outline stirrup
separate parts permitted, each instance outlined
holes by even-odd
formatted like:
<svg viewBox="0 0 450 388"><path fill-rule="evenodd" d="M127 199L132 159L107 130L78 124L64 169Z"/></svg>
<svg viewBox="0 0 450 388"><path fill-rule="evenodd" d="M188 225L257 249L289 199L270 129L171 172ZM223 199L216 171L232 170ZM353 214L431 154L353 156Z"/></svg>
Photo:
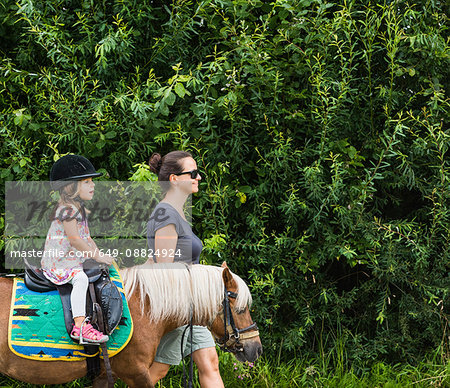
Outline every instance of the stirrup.
<svg viewBox="0 0 450 388"><path fill-rule="evenodd" d="M89 317L86 317L82 323L80 328L79 328L79 333L75 333L73 336L73 330L78 330L78 328L75 327L72 329L71 338L75 340L78 340L80 345L100 345L100 344L108 341L109 337L101 332L95 329L89 322ZM82 335L87 334L93 331L96 331L92 334L99 338L96 339L91 339ZM87 324L89 326L84 326ZM86 327L86 334L85 332Z"/></svg>

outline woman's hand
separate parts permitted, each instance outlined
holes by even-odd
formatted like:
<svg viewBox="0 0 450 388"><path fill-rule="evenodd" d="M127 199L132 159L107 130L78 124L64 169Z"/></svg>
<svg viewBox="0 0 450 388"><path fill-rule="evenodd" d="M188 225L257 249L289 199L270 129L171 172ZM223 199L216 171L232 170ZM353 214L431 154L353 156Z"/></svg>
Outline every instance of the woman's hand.
<svg viewBox="0 0 450 388"><path fill-rule="evenodd" d="M67 236L72 247L84 253L84 258L91 258L100 263L111 265L114 259L113 257L105 254L100 253L100 251L95 243L90 237L88 241L83 240L80 236L78 231L76 219L73 219L68 221L63 221L64 229Z"/></svg>
<svg viewBox="0 0 450 388"><path fill-rule="evenodd" d="M108 255L104 254L106 255L100 255L94 258L97 262L106 264L109 266L113 263L114 259L112 256Z"/></svg>

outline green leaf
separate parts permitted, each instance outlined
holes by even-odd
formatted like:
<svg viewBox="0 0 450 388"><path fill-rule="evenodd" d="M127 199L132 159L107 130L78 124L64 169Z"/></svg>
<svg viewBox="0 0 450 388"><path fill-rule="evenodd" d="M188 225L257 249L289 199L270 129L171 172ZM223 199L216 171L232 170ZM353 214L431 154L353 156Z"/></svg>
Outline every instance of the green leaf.
<svg viewBox="0 0 450 388"><path fill-rule="evenodd" d="M105 134L105 138L110 139L114 138L116 136L116 132L114 131L110 131Z"/></svg>
<svg viewBox="0 0 450 388"><path fill-rule="evenodd" d="M23 122L24 118L24 116L23 115L19 115L14 118L14 124L19 125L17 126L21 126Z"/></svg>
<svg viewBox="0 0 450 388"><path fill-rule="evenodd" d="M172 106L174 103L176 99L175 93L169 92L167 96L163 100L167 105Z"/></svg>
<svg viewBox="0 0 450 388"><path fill-rule="evenodd" d="M3 169L1 172L0 177L2 178L6 178L9 174L10 176L11 172L10 169Z"/></svg>
<svg viewBox="0 0 450 388"><path fill-rule="evenodd" d="M235 93L232 91L230 91L227 96L229 100L235 103L237 102L237 97L236 93Z"/></svg>
<svg viewBox="0 0 450 388"><path fill-rule="evenodd" d="M166 105L163 101L160 105L160 109L159 109L162 115L167 116L169 114L169 110L167 104Z"/></svg>
<svg viewBox="0 0 450 388"><path fill-rule="evenodd" d="M203 104L197 103L195 103L191 105L191 108L194 114L199 117L200 116L204 113L204 109Z"/></svg>
<svg viewBox="0 0 450 388"><path fill-rule="evenodd" d="M240 186L239 189L239 191L247 194L251 192L251 187L249 186Z"/></svg>
<svg viewBox="0 0 450 388"><path fill-rule="evenodd" d="M41 125L37 123L30 123L29 126L30 129L34 131L36 131L40 129L41 127Z"/></svg>
<svg viewBox="0 0 450 388"><path fill-rule="evenodd" d="M164 126L164 125L160 120L156 119L152 121L152 123L153 127L158 128L160 128Z"/></svg>
<svg viewBox="0 0 450 388"><path fill-rule="evenodd" d="M350 146L348 149L348 157L349 155L350 159L354 159L355 155L356 157L357 151L355 148L356 147Z"/></svg>
<svg viewBox="0 0 450 388"><path fill-rule="evenodd" d="M185 89L182 83L181 84L180 82L176 84L174 90L175 88L175 92L180 98L184 98L184 97L186 93Z"/></svg>

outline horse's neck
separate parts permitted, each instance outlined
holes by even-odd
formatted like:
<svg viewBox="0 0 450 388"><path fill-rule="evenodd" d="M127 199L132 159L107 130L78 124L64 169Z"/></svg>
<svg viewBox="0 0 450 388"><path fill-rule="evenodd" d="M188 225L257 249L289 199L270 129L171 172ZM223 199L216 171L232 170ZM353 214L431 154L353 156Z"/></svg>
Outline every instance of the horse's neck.
<svg viewBox="0 0 450 388"><path fill-rule="evenodd" d="M183 320L176 317L170 317L165 320L160 320L157 322L150 321L149 319L151 307L147 300L144 304L144 309L142 310L140 297L138 292L135 292L128 301L130 310L134 320L138 319L141 321L139 325L146 331L149 330L154 330L156 326L161 327L164 333L165 334L173 330L178 327L191 323L191 319ZM198 319L193 317L192 322L193 325L208 326L211 320L206 318Z"/></svg>
<svg viewBox="0 0 450 388"><path fill-rule="evenodd" d="M194 319L193 317L192 321L190 320L182 321L184 320L176 321L175 320L177 326L175 327L177 327L189 324L192 322L193 325L204 326L209 326L210 322L211 324L212 319Z"/></svg>
<svg viewBox="0 0 450 388"><path fill-rule="evenodd" d="M180 326L190 323L191 319L190 306L194 304L193 324L206 326L211 322L218 311L215 311L218 297L218 293L217 289L213 292L208 292L204 287L211 287L212 282L207 278L208 272L204 273L200 272L201 277L194 283L200 287L191 291L189 287L185 286L185 282L191 282L190 276L184 276L187 272L174 276L171 269L169 277L166 272L154 271L144 271L144 268L138 267L121 271L125 282L125 289L139 300L141 312L155 323L162 320L169 321L171 325ZM167 269L160 265L160 270ZM203 288L199 285L203 283Z"/></svg>
<svg viewBox="0 0 450 388"><path fill-rule="evenodd" d="M193 325L204 326L209 326L217 314L215 313L213 317L197 317L195 313L187 319L181 319L175 316L176 317L169 317L166 321L166 323L165 323L168 328L172 330L178 327L190 324L191 322ZM149 314L150 311L146 309ZM151 309L150 305L148 308Z"/></svg>

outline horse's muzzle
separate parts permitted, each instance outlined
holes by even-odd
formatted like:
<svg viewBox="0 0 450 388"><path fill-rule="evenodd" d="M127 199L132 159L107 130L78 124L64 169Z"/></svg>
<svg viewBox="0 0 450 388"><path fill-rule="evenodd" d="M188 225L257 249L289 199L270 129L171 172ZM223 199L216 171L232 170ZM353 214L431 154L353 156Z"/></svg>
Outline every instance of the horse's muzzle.
<svg viewBox="0 0 450 388"><path fill-rule="evenodd" d="M262 354L263 350L260 341L246 341L241 351L234 353L235 356L238 361L243 362L247 361L249 362L253 362L257 360Z"/></svg>

